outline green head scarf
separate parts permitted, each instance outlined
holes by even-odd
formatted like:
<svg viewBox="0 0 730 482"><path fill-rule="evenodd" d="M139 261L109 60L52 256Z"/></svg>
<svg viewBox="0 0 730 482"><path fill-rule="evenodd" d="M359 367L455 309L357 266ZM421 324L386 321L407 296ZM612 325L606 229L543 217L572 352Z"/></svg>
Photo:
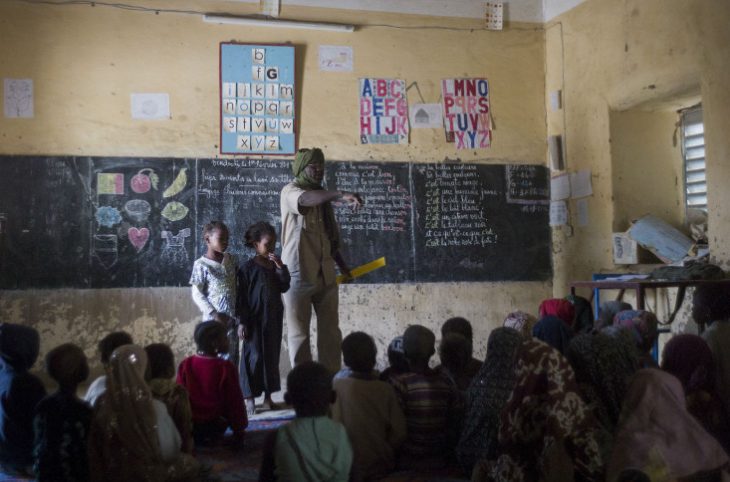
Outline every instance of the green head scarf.
<svg viewBox="0 0 730 482"><path fill-rule="evenodd" d="M296 185L305 189L321 189L322 187L320 183L306 174L305 169L310 164L324 163L324 156L322 150L318 148L306 149L299 149L292 164L292 169Z"/></svg>

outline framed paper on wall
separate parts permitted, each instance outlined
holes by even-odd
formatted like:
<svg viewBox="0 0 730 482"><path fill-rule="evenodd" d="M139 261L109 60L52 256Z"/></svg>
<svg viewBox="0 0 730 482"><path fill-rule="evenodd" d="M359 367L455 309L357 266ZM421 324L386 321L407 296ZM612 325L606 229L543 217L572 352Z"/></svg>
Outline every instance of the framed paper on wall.
<svg viewBox="0 0 730 482"><path fill-rule="evenodd" d="M248 44L221 42L220 47L220 154L265 155L294 155L297 149L295 105L295 47L290 45Z"/></svg>

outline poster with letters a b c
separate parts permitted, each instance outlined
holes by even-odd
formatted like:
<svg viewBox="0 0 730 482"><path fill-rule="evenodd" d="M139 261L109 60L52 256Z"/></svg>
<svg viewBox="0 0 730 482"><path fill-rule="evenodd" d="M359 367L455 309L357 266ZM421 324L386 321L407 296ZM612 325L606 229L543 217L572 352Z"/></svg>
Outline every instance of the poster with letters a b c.
<svg viewBox="0 0 730 482"><path fill-rule="evenodd" d="M263 155L270 156L295 154L297 149L295 104L295 47L291 45L269 44L250 44L222 42L220 46L220 154Z"/></svg>

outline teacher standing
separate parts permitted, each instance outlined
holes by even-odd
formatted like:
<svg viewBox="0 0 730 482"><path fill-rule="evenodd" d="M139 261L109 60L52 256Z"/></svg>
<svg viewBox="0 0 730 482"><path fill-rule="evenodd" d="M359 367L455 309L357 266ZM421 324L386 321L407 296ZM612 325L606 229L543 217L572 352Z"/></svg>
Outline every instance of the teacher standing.
<svg viewBox="0 0 730 482"><path fill-rule="evenodd" d="M298 150L292 165L295 180L284 187L281 193L282 243L282 260L289 268L291 275L290 289L283 294L289 353L292 367L312 359L310 343L310 324L313 307L317 318L317 346L319 361L332 372L338 371L341 365L340 348L342 337L339 327L338 308L338 286L336 282L335 262L343 274L349 277L350 271L339 251L340 237L331 202L340 199L346 202L355 210L362 206L362 200L358 194L342 191L325 191L321 184L324 177L324 155L319 148Z"/></svg>

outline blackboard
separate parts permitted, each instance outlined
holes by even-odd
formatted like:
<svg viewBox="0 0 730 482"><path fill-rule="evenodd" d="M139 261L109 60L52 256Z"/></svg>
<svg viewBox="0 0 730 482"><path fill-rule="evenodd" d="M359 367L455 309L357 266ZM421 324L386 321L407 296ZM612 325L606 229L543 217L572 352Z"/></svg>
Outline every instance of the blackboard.
<svg viewBox="0 0 730 482"><path fill-rule="evenodd" d="M84 196L85 164L80 167L72 157L0 157L2 173L0 177L0 287L8 289L23 289L39 287L88 286L88 263L89 241L87 224L93 214Z"/></svg>
<svg viewBox="0 0 730 482"><path fill-rule="evenodd" d="M194 252L193 248L196 235L197 204L195 199L196 163L194 159L145 159L85 158L78 165L88 165L88 201L95 213L89 223L90 246L89 263L91 287L160 286L180 286L188 283Z"/></svg>
<svg viewBox="0 0 730 482"><path fill-rule="evenodd" d="M338 162L327 165L326 179L328 185L340 190L360 193L366 202L360 210L354 211L343 203L334 208L340 229L343 256L351 268L385 256L387 265L371 275L363 277L359 282L368 283L379 283L406 282L415 280L415 259L412 255L413 235L412 227L413 209L409 177L409 163L394 163Z"/></svg>
<svg viewBox="0 0 730 482"><path fill-rule="evenodd" d="M0 156L0 289L186 286L193 261L205 251L200 230L211 220L223 220L231 230L229 250L243 260L254 254L242 245L246 226L263 219L280 228L279 191L291 180L290 161L277 159L200 159ZM548 175L546 167L529 165L439 164L329 161L325 177L327 188L360 192L367 202L361 211L353 212L345 205L334 204L342 238L342 251L351 268L384 256L388 265L356 281L360 283L393 283L408 282L546 280L551 277Z"/></svg>
<svg viewBox="0 0 730 482"><path fill-rule="evenodd" d="M416 202L414 247L416 263L416 279L420 281L439 281L445 278L454 281L509 281L548 280L551 274L550 247L550 229L548 225L549 193L546 169L540 166L518 166L463 164L414 164L412 170L412 184Z"/></svg>

